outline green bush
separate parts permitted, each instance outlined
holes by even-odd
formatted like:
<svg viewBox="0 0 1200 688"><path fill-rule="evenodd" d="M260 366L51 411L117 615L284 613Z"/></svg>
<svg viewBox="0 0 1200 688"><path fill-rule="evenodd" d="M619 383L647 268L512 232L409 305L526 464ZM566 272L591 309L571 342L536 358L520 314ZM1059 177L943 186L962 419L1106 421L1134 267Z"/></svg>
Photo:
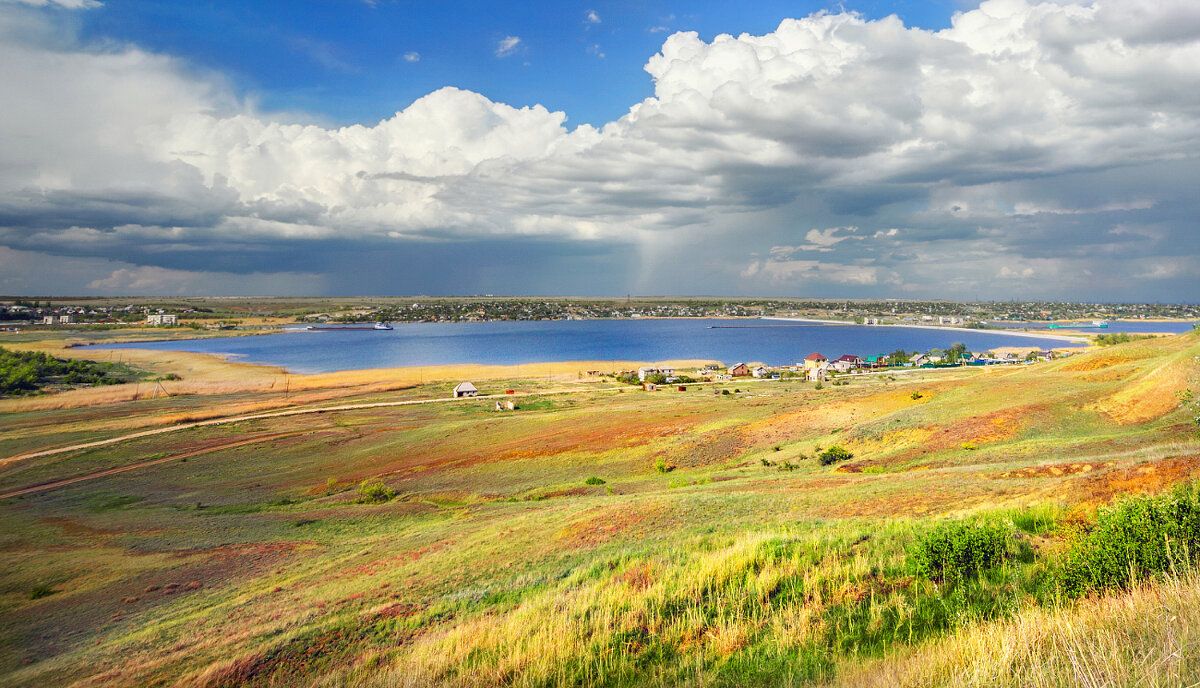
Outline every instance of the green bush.
<svg viewBox="0 0 1200 688"><path fill-rule="evenodd" d="M365 479L359 486L357 503L382 503L392 500L396 495L396 491L383 483L379 481L372 483Z"/></svg>
<svg viewBox="0 0 1200 688"><path fill-rule="evenodd" d="M29 593L29 600L35 600L40 599L51 595L57 592L51 585L42 583L34 586Z"/></svg>
<svg viewBox="0 0 1200 688"><path fill-rule="evenodd" d="M655 460L654 467L658 473L665 474L671 471L673 467L668 465L665 460L661 456Z"/></svg>
<svg viewBox="0 0 1200 688"><path fill-rule="evenodd" d="M847 450L837 445L835 445L817 454L820 465L829 465L834 463L851 459L854 455Z"/></svg>
<svg viewBox="0 0 1200 688"><path fill-rule="evenodd" d="M119 375L123 368L116 364L60 359L39 352L11 351L0 347L0 395L15 395L36 393L44 386L52 384L81 385L107 385L124 383L129 380Z"/></svg>
<svg viewBox="0 0 1200 688"><path fill-rule="evenodd" d="M915 400L922 398L922 396L920 392L919 391L915 391L910 395L910 399Z"/></svg>
<svg viewBox="0 0 1200 688"><path fill-rule="evenodd" d="M923 534L909 551L909 562L918 574L943 584L953 584L964 580L977 578L981 572L1000 566L1012 557L1015 551L1015 541L1011 529L1005 525L979 522L960 521L938 525Z"/></svg>
<svg viewBox="0 0 1200 688"><path fill-rule="evenodd" d="M606 481L596 476L591 476L585 480L585 485L598 485L605 484Z"/></svg>
<svg viewBox="0 0 1200 688"><path fill-rule="evenodd" d="M1112 589L1127 589L1138 581L1176 569L1192 566L1200 556L1200 495L1195 484L1177 487L1171 494L1152 497L1143 496L1126 499L1100 512L1095 526L1076 540L1054 572L1056 586L1066 597L1076 597Z"/></svg>

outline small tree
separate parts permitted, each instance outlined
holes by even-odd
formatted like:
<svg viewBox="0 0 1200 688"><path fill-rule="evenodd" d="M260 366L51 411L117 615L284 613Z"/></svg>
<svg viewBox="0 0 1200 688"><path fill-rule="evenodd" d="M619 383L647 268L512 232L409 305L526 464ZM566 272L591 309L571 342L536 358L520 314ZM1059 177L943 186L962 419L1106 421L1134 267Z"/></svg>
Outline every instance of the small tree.
<svg viewBox="0 0 1200 688"><path fill-rule="evenodd" d="M829 465L834 463L851 459L853 455L852 453L838 445L833 446L818 454L818 460L821 465Z"/></svg>

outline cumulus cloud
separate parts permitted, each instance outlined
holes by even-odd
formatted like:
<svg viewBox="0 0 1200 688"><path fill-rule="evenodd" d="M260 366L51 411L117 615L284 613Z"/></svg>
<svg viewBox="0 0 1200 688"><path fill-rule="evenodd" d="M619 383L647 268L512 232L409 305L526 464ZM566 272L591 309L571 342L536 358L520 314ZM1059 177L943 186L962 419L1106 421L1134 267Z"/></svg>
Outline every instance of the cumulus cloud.
<svg viewBox="0 0 1200 688"><path fill-rule="evenodd" d="M410 51L403 54L403 59L407 62L414 63L420 61L420 54L415 51Z"/></svg>
<svg viewBox="0 0 1200 688"><path fill-rule="evenodd" d="M253 262L238 263L246 249L265 252L323 242L469 242L527 239L530 247L604 244L640 255L640 283L661 292L701 276L712 283L696 291L754 291L771 284L946 296L946 284L962 290L1038 288L1021 282L1028 269L1069 280L1086 272L1105 277L1064 283L1064 290L1106 287L1106 279L1144 280L1161 291L1183 283L1200 250L1191 221L1200 210L1190 186L1200 171L1200 15L1193 2L1114 0L1100 4L988 0L940 32L908 28L895 16L871 22L851 12L784 20L773 33L701 40L696 33L674 33L645 65L655 93L603 127L568 127L566 114L539 106L511 107L467 90L439 88L378 123L335 128L281 121L240 101L218 76L198 75L174 59L128 46L81 47L0 22L0 91L14 95L0 111L0 243L13 248L105 257L134 254L148 266L178 269L199 253L250 275ZM524 48L519 36L499 40L494 55L505 58ZM665 267L712 260L712 269L677 273Z"/></svg>
<svg viewBox="0 0 1200 688"><path fill-rule="evenodd" d="M521 43L521 39L516 36L508 36L498 41L495 51L495 56L501 58L509 56L515 53L518 49Z"/></svg>
<svg viewBox="0 0 1200 688"><path fill-rule="evenodd" d="M602 22L598 14L595 10L590 9L585 12L585 22L588 24L598 24Z"/></svg>

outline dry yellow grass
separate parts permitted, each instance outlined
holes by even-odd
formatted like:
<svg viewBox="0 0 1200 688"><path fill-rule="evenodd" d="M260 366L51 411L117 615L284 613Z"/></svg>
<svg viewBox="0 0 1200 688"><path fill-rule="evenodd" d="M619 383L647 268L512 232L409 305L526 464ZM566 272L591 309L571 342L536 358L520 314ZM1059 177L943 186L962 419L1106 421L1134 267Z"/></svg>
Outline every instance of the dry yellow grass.
<svg viewBox="0 0 1200 688"><path fill-rule="evenodd" d="M1115 422L1122 425L1141 423L1157 418L1176 409L1180 402L1178 393L1188 388L1189 378L1194 375L1195 367L1190 361L1177 359L1161 366L1138 378L1096 405L1096 409L1102 412Z"/></svg>
<svg viewBox="0 0 1200 688"><path fill-rule="evenodd" d="M505 366L468 364L357 370L311 375L289 374L281 368L228 361L219 356L186 352L126 349L120 351L120 361L159 374L175 373L183 380L86 388L37 397L0 400L0 413L66 409L126 402L162 395L212 395L323 390L352 390L355 394L388 391L435 381L534 379L563 382L597 380L586 371L609 371L634 369L647 363L630 361L586 361L537 363ZM101 361L109 360L111 351L64 347L63 342L37 342L16 347L40 351L59 357ZM230 412L244 413L274 407L280 404L260 403L221 410L220 416ZM696 368L711 361L695 360L659 362L683 370ZM178 422L181 418L173 418L164 422Z"/></svg>

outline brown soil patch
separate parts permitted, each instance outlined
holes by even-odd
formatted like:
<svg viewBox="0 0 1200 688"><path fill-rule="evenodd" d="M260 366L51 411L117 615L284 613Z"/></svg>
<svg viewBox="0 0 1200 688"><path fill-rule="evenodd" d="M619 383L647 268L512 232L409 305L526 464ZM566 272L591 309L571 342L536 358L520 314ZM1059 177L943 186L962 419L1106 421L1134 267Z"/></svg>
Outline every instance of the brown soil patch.
<svg viewBox="0 0 1200 688"><path fill-rule="evenodd" d="M1012 471L1008 471L992 476L995 479L1030 478L1054 478L1088 473L1109 468L1117 464L1109 460L1108 462L1086 462L1031 466Z"/></svg>
<svg viewBox="0 0 1200 688"><path fill-rule="evenodd" d="M1146 462L1119 469L1113 469L1087 478L1078 489L1084 493L1084 503L1105 504L1122 495L1160 492L1200 474L1200 455L1167 458L1154 462Z"/></svg>
<svg viewBox="0 0 1200 688"><path fill-rule="evenodd" d="M75 520L63 517L46 517L37 519L37 523L48 525L59 529L60 533L65 536L105 536L117 534L121 531L91 527Z"/></svg>

